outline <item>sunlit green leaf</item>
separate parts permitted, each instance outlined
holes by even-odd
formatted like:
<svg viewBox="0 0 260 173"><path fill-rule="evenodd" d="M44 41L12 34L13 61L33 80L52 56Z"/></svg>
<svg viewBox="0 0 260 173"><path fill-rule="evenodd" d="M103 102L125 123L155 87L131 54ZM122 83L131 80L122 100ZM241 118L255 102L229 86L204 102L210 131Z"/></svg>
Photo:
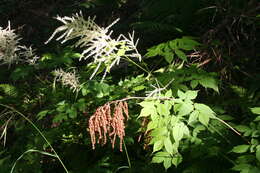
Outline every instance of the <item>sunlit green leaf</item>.
<svg viewBox="0 0 260 173"><path fill-rule="evenodd" d="M184 126L184 122L183 124L182 122L177 124L173 127L172 132L172 134L175 141L177 142L181 140L183 138L185 125Z"/></svg>
<svg viewBox="0 0 260 173"><path fill-rule="evenodd" d="M184 101L186 102L181 103L179 108L178 111L178 115L183 116L188 114L193 111L194 107L190 102Z"/></svg>
<svg viewBox="0 0 260 173"><path fill-rule="evenodd" d="M182 161L182 156L178 154L177 155L174 155L173 159L172 157L172 164L175 165L176 168Z"/></svg>
<svg viewBox="0 0 260 173"><path fill-rule="evenodd" d="M155 142L153 146L153 152L155 152L161 150L164 144L163 145L163 140L159 140Z"/></svg>
<svg viewBox="0 0 260 173"><path fill-rule="evenodd" d="M209 120L210 118L208 114L202 113L200 111L198 119L199 119L199 120L203 125L208 126Z"/></svg>
<svg viewBox="0 0 260 173"><path fill-rule="evenodd" d="M170 137L166 137L164 140L164 146L167 152L171 154L173 154L173 145L170 139Z"/></svg>
<svg viewBox="0 0 260 173"><path fill-rule="evenodd" d="M198 93L198 91L192 91L190 90L185 93L186 94L186 98L191 100L196 98Z"/></svg>
<svg viewBox="0 0 260 173"><path fill-rule="evenodd" d="M171 167L172 163L171 158L167 157L164 159L164 160L163 164L166 170Z"/></svg>
<svg viewBox="0 0 260 173"><path fill-rule="evenodd" d="M194 111L190 114L188 121L188 124L190 124L197 121L198 119L199 113L200 112L196 110Z"/></svg>

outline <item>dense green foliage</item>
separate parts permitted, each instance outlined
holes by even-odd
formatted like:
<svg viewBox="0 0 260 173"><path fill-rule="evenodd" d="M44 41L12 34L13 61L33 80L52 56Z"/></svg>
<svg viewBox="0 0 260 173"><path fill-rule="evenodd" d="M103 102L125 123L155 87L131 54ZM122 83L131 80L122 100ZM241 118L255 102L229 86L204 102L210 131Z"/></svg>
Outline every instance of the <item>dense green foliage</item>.
<svg viewBox="0 0 260 173"><path fill-rule="evenodd" d="M74 1L44 0L37 1L3 0L0 4L0 149L0 172L24 172L28 173L63 172L76 173L95 172L152 172L215 173L225 172L260 173L260 90L259 33L256 29L260 27L258 10L260 5L256 0L215 0L211 1L177 0L96 0Z"/></svg>

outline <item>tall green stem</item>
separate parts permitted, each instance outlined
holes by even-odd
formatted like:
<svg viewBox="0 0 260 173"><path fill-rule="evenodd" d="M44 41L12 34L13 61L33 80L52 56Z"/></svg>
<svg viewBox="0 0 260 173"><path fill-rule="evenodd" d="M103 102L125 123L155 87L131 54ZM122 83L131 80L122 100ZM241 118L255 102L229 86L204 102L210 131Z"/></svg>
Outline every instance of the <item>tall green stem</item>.
<svg viewBox="0 0 260 173"><path fill-rule="evenodd" d="M34 123L23 114L17 110L12 107L5 105L0 103L0 105L11 110L15 112L19 115L21 116L32 125L41 136L50 147L51 149L52 150L59 161L64 169L66 173L70 173L69 172L60 158L50 143L39 129Z"/></svg>
<svg viewBox="0 0 260 173"><path fill-rule="evenodd" d="M131 170L131 163L128 153L126 145L123 139L123 143L126 155L129 167Z"/></svg>

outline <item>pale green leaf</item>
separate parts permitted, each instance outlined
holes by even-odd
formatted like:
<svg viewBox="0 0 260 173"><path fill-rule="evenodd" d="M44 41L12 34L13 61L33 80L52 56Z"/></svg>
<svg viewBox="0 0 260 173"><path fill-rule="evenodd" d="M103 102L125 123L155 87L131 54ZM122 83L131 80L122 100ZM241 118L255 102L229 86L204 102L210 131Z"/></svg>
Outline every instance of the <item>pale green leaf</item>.
<svg viewBox="0 0 260 173"><path fill-rule="evenodd" d="M152 159L152 163L162 163L164 161L164 157L156 156L155 155Z"/></svg>
<svg viewBox="0 0 260 173"><path fill-rule="evenodd" d="M171 154L172 156L173 152L173 145L170 139L170 137L168 137L164 139L164 146L167 152Z"/></svg>
<svg viewBox="0 0 260 173"><path fill-rule="evenodd" d="M198 93L198 91L192 91L190 90L185 93L186 94L186 98L191 100L196 98Z"/></svg>
<svg viewBox="0 0 260 173"><path fill-rule="evenodd" d="M171 117L171 126L175 126L176 124L179 120L179 118L173 115Z"/></svg>
<svg viewBox="0 0 260 173"><path fill-rule="evenodd" d="M147 126L147 131L149 131L156 128L158 123L158 121L150 121Z"/></svg>
<svg viewBox="0 0 260 173"><path fill-rule="evenodd" d="M154 107L154 105L155 103L151 101L142 101L144 102L140 102L139 105L141 105L143 108L148 107Z"/></svg>
<svg viewBox="0 0 260 173"><path fill-rule="evenodd" d="M208 126L209 120L210 119L209 115L201 112L199 114L198 120L199 118L199 120L203 125Z"/></svg>
<svg viewBox="0 0 260 173"><path fill-rule="evenodd" d="M142 117L146 117L151 115L156 114L156 111L155 107L146 107L142 109L138 118Z"/></svg>
<svg viewBox="0 0 260 173"><path fill-rule="evenodd" d="M194 106L189 102L182 102L184 103L180 104L180 106L178 110L178 114L179 116L183 116L188 114L192 112L194 108Z"/></svg>
<svg viewBox="0 0 260 173"><path fill-rule="evenodd" d="M153 146L153 152L155 152L161 150L163 146L163 141L161 140L159 140L155 142Z"/></svg>
<svg viewBox="0 0 260 173"><path fill-rule="evenodd" d="M171 158L170 157L166 157L164 160L163 164L166 170L171 167L172 163Z"/></svg>
<svg viewBox="0 0 260 173"><path fill-rule="evenodd" d="M175 141L175 142L179 142L183 137L184 133L185 128L184 130L185 127L184 122L183 124L182 122L177 124L173 127L172 132L173 137Z"/></svg>
<svg viewBox="0 0 260 173"><path fill-rule="evenodd" d="M189 117L188 122L189 125L192 123L197 121L198 119L199 111L196 110L192 112Z"/></svg>
<svg viewBox="0 0 260 173"><path fill-rule="evenodd" d="M158 128L154 129L151 133L151 136L155 137L158 136L163 136L167 135L167 128L165 127L160 127L162 128Z"/></svg>
<svg viewBox="0 0 260 173"><path fill-rule="evenodd" d="M168 105L164 104L161 103L157 105L157 113L158 111L159 115L163 115L167 116L170 115L170 110L168 109L172 106L169 104Z"/></svg>
<svg viewBox="0 0 260 173"><path fill-rule="evenodd" d="M186 97L185 93L180 90L179 91L178 89L177 94L179 98L184 100Z"/></svg>
<svg viewBox="0 0 260 173"><path fill-rule="evenodd" d="M235 146L231 151L235 153L243 153L247 152L250 146L251 145L238 145L240 146Z"/></svg>
<svg viewBox="0 0 260 173"><path fill-rule="evenodd" d="M165 94L165 97L172 97L172 90L168 90Z"/></svg>
<svg viewBox="0 0 260 173"><path fill-rule="evenodd" d="M176 168L182 161L182 156L178 154L176 155L172 158L172 164L175 165Z"/></svg>
<svg viewBox="0 0 260 173"><path fill-rule="evenodd" d="M195 109L199 111L200 113L205 114L211 118L214 118L215 117L214 112L210 107L204 104L201 104L197 103L195 104L194 105Z"/></svg>

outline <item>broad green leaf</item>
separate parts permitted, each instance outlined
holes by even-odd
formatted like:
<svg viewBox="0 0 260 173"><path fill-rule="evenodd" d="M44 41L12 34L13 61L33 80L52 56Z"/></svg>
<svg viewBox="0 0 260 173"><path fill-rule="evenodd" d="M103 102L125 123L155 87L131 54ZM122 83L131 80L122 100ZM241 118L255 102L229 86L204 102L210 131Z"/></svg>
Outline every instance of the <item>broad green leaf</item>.
<svg viewBox="0 0 260 173"><path fill-rule="evenodd" d="M178 89L177 94L179 98L184 100L186 97L185 93L180 90L179 91Z"/></svg>
<svg viewBox="0 0 260 173"><path fill-rule="evenodd" d="M178 110L178 114L179 116L183 116L188 114L193 111L194 107L190 102L186 101L181 104L180 105L179 109Z"/></svg>
<svg viewBox="0 0 260 173"><path fill-rule="evenodd" d="M150 107L154 108L155 103L151 101L144 101L137 104L141 105L144 109L146 107Z"/></svg>
<svg viewBox="0 0 260 173"><path fill-rule="evenodd" d="M214 112L210 107L204 104L195 103L194 105L195 109L199 111L200 113L205 114L209 117L212 118L214 118L215 117Z"/></svg>
<svg viewBox="0 0 260 173"><path fill-rule="evenodd" d="M176 168L182 161L182 156L178 154L176 155L172 158L172 164L175 165Z"/></svg>
<svg viewBox="0 0 260 173"><path fill-rule="evenodd" d="M251 145L238 145L240 146L235 146L231 151L235 153L243 153L247 152L250 146Z"/></svg>
<svg viewBox="0 0 260 173"><path fill-rule="evenodd" d="M170 115L170 110L168 110L172 107L171 106L170 104L163 104L161 103L157 105L157 113L158 111L159 115L163 115L166 116Z"/></svg>
<svg viewBox="0 0 260 173"><path fill-rule="evenodd" d="M145 117L155 114L156 114L156 108L154 107L146 107L142 109L138 118Z"/></svg>
<svg viewBox="0 0 260 173"><path fill-rule="evenodd" d="M255 114L259 114L260 116L260 107L253 107L255 108L250 108L251 112Z"/></svg>
<svg viewBox="0 0 260 173"><path fill-rule="evenodd" d="M185 125L184 124L183 131L184 135L189 136L190 136L190 132L188 127Z"/></svg>
<svg viewBox="0 0 260 173"><path fill-rule="evenodd" d="M165 127L160 127L162 128L157 128L151 132L151 136L155 137L158 136L163 136L167 135L167 128Z"/></svg>
<svg viewBox="0 0 260 173"><path fill-rule="evenodd" d="M168 90L165 94L165 97L172 97L172 90Z"/></svg>
<svg viewBox="0 0 260 173"><path fill-rule="evenodd" d="M161 150L163 146L163 140L159 140L155 142L153 146L153 152L155 152Z"/></svg>
<svg viewBox="0 0 260 173"><path fill-rule="evenodd" d="M164 140L164 146L167 152L171 154L172 156L173 152L173 145L170 139L170 137L166 137Z"/></svg>
<svg viewBox="0 0 260 173"><path fill-rule="evenodd" d="M203 77L205 78L201 78L199 81L199 82L202 86L206 88L210 88L216 91L217 92L219 92L218 87L217 81L213 78L207 77Z"/></svg>
<svg viewBox="0 0 260 173"><path fill-rule="evenodd" d="M189 117L188 122L189 125L192 123L197 121L198 119L199 113L200 112L196 110L192 112Z"/></svg>
<svg viewBox="0 0 260 173"><path fill-rule="evenodd" d="M185 129L184 125L185 127L184 122L183 124L182 122L177 124L173 127L172 132L172 134L175 141L175 142L179 142L183 137L184 133L184 127Z"/></svg>
<svg viewBox="0 0 260 173"><path fill-rule="evenodd" d="M171 126L175 126L178 121L179 123L179 118L173 115L171 117Z"/></svg>
<svg viewBox="0 0 260 173"><path fill-rule="evenodd" d="M185 93L186 94L186 98L191 100L196 98L198 93L198 91L192 91L190 90Z"/></svg>
<svg viewBox="0 0 260 173"><path fill-rule="evenodd" d="M241 173L244 171L248 172L249 173L250 173L249 170L250 172L251 166L250 164L242 163L241 164L237 164L231 169L237 171L241 171Z"/></svg>
<svg viewBox="0 0 260 173"><path fill-rule="evenodd" d="M166 170L171 167L172 163L171 159L172 160L170 157L165 157L163 164Z"/></svg>
<svg viewBox="0 0 260 173"><path fill-rule="evenodd" d="M154 156L152 159L152 163L162 163L164 161L164 157L158 156Z"/></svg>
<svg viewBox="0 0 260 173"><path fill-rule="evenodd" d="M208 114L202 113L200 111L198 119L199 119L199 120L203 125L208 126L209 120L210 118Z"/></svg>
<svg viewBox="0 0 260 173"><path fill-rule="evenodd" d="M158 123L158 121L150 121L147 126L147 131L149 131L156 128Z"/></svg>
<svg viewBox="0 0 260 173"><path fill-rule="evenodd" d="M178 57L179 58L185 61L187 61L187 57L185 53L182 51L178 49L176 49L174 50L176 54Z"/></svg>

